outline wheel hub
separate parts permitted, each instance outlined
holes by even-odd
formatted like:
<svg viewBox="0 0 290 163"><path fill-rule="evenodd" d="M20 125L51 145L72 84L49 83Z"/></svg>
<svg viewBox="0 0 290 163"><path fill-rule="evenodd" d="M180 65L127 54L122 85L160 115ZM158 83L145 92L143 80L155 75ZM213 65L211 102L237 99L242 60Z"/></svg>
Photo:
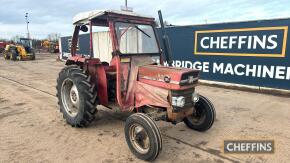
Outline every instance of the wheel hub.
<svg viewBox="0 0 290 163"><path fill-rule="evenodd" d="M63 81L63 82L61 90L61 95L63 106L65 110L71 117L75 117L78 113L79 109L79 94L78 90L76 86L71 79L68 78Z"/></svg>
<svg viewBox="0 0 290 163"><path fill-rule="evenodd" d="M193 113L190 117L189 119L192 123L197 125L203 123L203 122L205 119L205 113L204 109L199 106L196 106L196 107Z"/></svg>
<svg viewBox="0 0 290 163"><path fill-rule="evenodd" d="M78 105L79 101L79 98L78 91L75 85L73 85L70 91L70 97L71 101L74 105L74 106Z"/></svg>
<svg viewBox="0 0 290 163"><path fill-rule="evenodd" d="M139 153L146 154L149 150L150 144L148 135L144 128L142 126L135 124L137 125L132 125L129 132L130 134L130 139L133 146Z"/></svg>

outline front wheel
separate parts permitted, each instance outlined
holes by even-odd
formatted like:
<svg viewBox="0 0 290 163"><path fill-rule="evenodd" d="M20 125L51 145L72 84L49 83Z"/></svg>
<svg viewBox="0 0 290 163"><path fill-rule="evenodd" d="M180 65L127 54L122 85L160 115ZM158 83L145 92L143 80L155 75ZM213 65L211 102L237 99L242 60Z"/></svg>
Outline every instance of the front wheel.
<svg viewBox="0 0 290 163"><path fill-rule="evenodd" d="M11 53L10 59L14 61L18 60L17 59L17 55L18 57L16 50L11 50L11 51L10 55Z"/></svg>
<svg viewBox="0 0 290 163"><path fill-rule="evenodd" d="M195 110L193 114L185 118L184 117L184 122L186 125L188 127L194 130L201 131L205 131L209 129L210 129L214 122L215 118L215 109L213 105L210 100L203 96L199 95L199 100L195 105Z"/></svg>
<svg viewBox="0 0 290 163"><path fill-rule="evenodd" d="M9 52L5 51L4 52L4 58L5 60L9 60L10 59L10 55Z"/></svg>
<svg viewBox="0 0 290 163"><path fill-rule="evenodd" d="M32 53L31 60L35 60L36 58L35 52L33 51Z"/></svg>
<svg viewBox="0 0 290 163"><path fill-rule="evenodd" d="M148 161L152 161L156 159L162 149L162 140L160 132L157 126L153 120L148 116L146 114L140 113L135 113L128 117L125 124L125 135L127 143L131 151L137 158Z"/></svg>

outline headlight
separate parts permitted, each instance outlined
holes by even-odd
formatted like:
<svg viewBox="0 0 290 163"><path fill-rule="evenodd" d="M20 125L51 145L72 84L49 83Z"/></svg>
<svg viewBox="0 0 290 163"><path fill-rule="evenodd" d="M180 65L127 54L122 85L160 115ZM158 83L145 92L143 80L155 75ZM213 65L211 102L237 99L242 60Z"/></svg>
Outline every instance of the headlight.
<svg viewBox="0 0 290 163"><path fill-rule="evenodd" d="M199 95L198 94L194 92L192 95L192 100L195 104L196 103L199 101Z"/></svg>
<svg viewBox="0 0 290 163"><path fill-rule="evenodd" d="M172 104L173 106L182 107L185 105L185 97L181 96L177 97L172 97Z"/></svg>

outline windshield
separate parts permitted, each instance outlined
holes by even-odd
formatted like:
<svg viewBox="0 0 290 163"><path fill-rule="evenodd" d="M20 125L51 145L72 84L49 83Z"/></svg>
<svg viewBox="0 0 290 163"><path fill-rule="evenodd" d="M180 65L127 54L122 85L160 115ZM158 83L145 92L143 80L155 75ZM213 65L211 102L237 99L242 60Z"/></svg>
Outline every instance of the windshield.
<svg viewBox="0 0 290 163"><path fill-rule="evenodd" d="M156 38L154 32L154 31L151 25L134 24L117 22L115 25L118 40L121 54L122 53L128 54L145 53L158 53L159 51Z"/></svg>
<svg viewBox="0 0 290 163"><path fill-rule="evenodd" d="M25 47L30 47L31 45L30 40L22 39L20 39L21 44Z"/></svg>

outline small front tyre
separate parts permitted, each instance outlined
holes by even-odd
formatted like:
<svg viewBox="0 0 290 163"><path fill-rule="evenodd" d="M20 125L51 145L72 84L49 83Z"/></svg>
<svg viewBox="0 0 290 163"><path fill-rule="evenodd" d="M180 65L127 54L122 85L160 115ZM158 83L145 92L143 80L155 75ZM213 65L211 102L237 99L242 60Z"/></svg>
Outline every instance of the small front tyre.
<svg viewBox="0 0 290 163"><path fill-rule="evenodd" d="M9 58L14 61L16 61L18 56L17 52L15 51L17 50L11 50L11 54L10 52L11 56Z"/></svg>
<svg viewBox="0 0 290 163"><path fill-rule="evenodd" d="M193 114L185 118L184 117L184 122L188 128L189 127L191 129L202 132L207 130L210 129L213 124L215 120L215 109L213 105L210 100L203 96L199 95L199 100L196 104L195 102L195 110Z"/></svg>
<svg viewBox="0 0 290 163"><path fill-rule="evenodd" d="M148 116L146 114L140 113L135 113L128 117L125 124L125 137L128 145L132 153L138 158L142 160L151 161L155 160L159 154L162 149L162 140L160 132L157 126L153 120Z"/></svg>
<svg viewBox="0 0 290 163"><path fill-rule="evenodd" d="M35 52L33 51L32 53L31 60L35 60L36 58Z"/></svg>

